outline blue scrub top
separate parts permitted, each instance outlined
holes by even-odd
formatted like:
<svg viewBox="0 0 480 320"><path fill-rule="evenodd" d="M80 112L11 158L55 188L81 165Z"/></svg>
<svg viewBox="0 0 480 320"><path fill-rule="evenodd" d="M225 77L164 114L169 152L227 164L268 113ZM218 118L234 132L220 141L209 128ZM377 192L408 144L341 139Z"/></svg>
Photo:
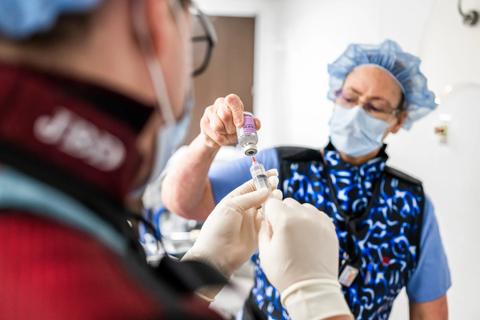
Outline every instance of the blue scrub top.
<svg viewBox="0 0 480 320"><path fill-rule="evenodd" d="M447 292L451 285L451 278L448 263L442 242L433 206L429 198L427 196L425 205L420 246L420 256L417 268L409 280L406 289L410 301L414 303L420 303L432 301L444 296ZM234 161L218 164L214 164L210 170L209 176L215 201L217 203L231 191L243 183L250 179L249 167L251 163L249 158L245 157ZM259 162L263 164L266 170L273 169L280 170L280 163L276 149L272 148L258 153L257 158Z"/></svg>

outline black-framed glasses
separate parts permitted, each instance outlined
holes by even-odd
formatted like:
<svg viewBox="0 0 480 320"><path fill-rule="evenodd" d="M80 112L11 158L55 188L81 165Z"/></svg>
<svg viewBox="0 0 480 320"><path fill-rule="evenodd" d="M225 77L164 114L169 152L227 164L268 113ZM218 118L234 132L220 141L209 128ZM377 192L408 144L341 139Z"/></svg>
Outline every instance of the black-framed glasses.
<svg viewBox="0 0 480 320"><path fill-rule="evenodd" d="M209 19L196 5L192 0L189 6L193 18L193 34L192 38L193 54L193 70L192 75L195 77L203 73L207 68L210 62L214 48L218 39L213 25Z"/></svg>

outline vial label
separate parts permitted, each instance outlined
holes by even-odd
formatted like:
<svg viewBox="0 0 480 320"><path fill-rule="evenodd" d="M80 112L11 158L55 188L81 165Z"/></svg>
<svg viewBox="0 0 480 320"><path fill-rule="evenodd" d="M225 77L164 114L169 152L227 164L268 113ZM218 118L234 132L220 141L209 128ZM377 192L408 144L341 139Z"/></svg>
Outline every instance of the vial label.
<svg viewBox="0 0 480 320"><path fill-rule="evenodd" d="M237 128L237 133L238 145L242 148L244 153L248 156L254 156L257 152L257 148L258 138L253 115L251 113L245 112L244 115L244 121L243 125L239 128Z"/></svg>
<svg viewBox="0 0 480 320"><path fill-rule="evenodd" d="M244 114L244 121L243 128L244 134L252 134L256 133L256 128L254 118L252 115L248 114Z"/></svg>

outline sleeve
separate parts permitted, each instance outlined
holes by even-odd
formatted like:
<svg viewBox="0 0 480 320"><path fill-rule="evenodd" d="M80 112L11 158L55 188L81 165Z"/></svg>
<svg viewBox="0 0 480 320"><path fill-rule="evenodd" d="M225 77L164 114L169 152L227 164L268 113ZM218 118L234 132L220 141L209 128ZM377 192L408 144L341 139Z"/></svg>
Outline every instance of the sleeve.
<svg viewBox="0 0 480 320"><path fill-rule="evenodd" d="M243 157L233 161L223 163L213 164L209 172L209 179L212 187L212 191L214 198L216 204L222 200L226 195L237 187L250 179L251 179L249 169L251 163L249 157ZM279 169L279 161L276 149L271 148L259 152L257 155L257 160L264 165L266 170L275 169Z"/></svg>
<svg viewBox="0 0 480 320"><path fill-rule="evenodd" d="M414 303L422 303L435 300L445 295L451 286L451 277L447 259L440 234L433 206L429 198L427 197L425 205L420 246L420 255L417 267L410 279L407 285L407 293L410 301Z"/></svg>

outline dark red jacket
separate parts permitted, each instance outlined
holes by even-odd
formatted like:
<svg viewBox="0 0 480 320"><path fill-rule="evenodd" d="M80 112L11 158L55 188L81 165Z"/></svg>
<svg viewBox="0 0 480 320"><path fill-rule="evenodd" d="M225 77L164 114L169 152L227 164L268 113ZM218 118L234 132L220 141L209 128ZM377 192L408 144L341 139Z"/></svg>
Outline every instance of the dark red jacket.
<svg viewBox="0 0 480 320"><path fill-rule="evenodd" d="M0 65L0 166L10 167L52 187L79 201L122 234L125 234L123 201L130 189L141 159L135 147L136 138L150 116L153 108L101 87L18 67ZM191 292L177 290L172 275L153 272L136 255L132 255L135 267L131 268L107 246L88 233L68 226L58 221L23 210L0 210L0 319L182 319L208 319L217 317L204 302L197 300Z"/></svg>

